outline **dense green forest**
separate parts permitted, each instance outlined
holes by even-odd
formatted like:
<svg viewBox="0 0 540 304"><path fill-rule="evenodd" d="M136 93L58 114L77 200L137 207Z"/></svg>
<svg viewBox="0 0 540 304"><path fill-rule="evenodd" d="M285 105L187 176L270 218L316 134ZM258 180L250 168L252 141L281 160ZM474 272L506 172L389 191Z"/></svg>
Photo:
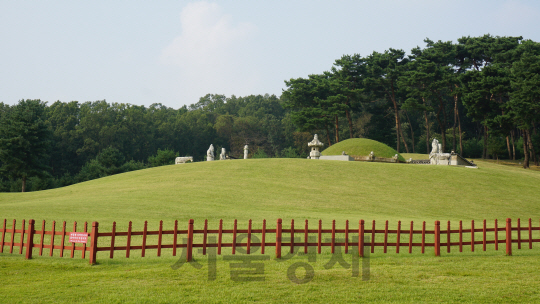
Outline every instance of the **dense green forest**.
<svg viewBox="0 0 540 304"><path fill-rule="evenodd" d="M469 158L494 158L523 159L524 169L533 160L537 166L540 138L537 129L540 118L540 43L517 37L502 37L486 35L482 37L461 37L457 43L425 40L425 48L416 47L408 55L402 50L390 49L382 53L375 52L365 57L356 54L342 56L320 74L285 81L287 87L279 97L269 94L242 97L207 94L194 104L175 109L156 103L148 107L128 104L108 103L104 100L92 102L55 102L51 104L38 100L23 100L12 106L0 102L0 191L32 191L59 187L122 172L174 163L174 156L193 156L195 161L203 161L210 143L214 145L216 151L226 148L231 158L242 158L244 144L250 145L250 157L307 157L307 144L315 132L329 146L344 139L363 136L395 147L399 152L429 153L431 140L436 137L442 144L445 152L455 151Z"/></svg>

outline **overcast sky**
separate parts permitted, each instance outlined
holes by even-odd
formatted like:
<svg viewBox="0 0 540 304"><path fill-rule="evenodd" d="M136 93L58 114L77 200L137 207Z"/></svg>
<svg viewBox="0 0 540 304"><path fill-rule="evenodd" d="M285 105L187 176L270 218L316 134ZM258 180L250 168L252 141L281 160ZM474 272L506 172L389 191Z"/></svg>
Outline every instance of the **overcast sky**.
<svg viewBox="0 0 540 304"><path fill-rule="evenodd" d="M0 101L14 105L19 99L40 99L51 103L57 100L65 102L76 100L82 102L99 100L148 106L156 102L175 108L198 102L199 98L209 93L241 96L266 93L280 95L286 79L302 77L329 70L335 60L346 54L358 53L364 56L376 51L381 52L389 48L404 49L408 54L412 47L424 46L423 40L427 37L433 40L455 40L463 36L480 36L487 34L502 36L520 36L540 42L540 1L467 0L347 1L218 1L18 1L0 0Z"/></svg>

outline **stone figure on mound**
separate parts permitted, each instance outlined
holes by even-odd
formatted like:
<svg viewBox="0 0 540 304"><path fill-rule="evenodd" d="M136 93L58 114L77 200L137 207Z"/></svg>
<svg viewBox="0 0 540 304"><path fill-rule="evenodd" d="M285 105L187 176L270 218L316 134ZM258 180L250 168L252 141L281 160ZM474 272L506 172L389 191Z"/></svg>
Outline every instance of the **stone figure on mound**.
<svg viewBox="0 0 540 304"><path fill-rule="evenodd" d="M226 149L224 148L222 148L220 156L220 160L226 160Z"/></svg>
<svg viewBox="0 0 540 304"><path fill-rule="evenodd" d="M214 159L214 148L212 143L207 151L207 161L213 161Z"/></svg>
<svg viewBox="0 0 540 304"><path fill-rule="evenodd" d="M244 148L244 159L248 159L248 145L245 145Z"/></svg>

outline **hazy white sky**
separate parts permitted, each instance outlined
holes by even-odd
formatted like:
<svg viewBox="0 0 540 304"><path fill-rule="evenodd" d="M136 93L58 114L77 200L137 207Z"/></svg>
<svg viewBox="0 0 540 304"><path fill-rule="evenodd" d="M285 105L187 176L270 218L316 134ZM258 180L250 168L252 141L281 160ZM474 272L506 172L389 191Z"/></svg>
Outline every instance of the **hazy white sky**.
<svg viewBox="0 0 540 304"><path fill-rule="evenodd" d="M489 34L503 36L520 36L540 42L540 1L469 0L347 1L218 1L18 1L0 0L0 101L14 105L19 99L39 99L47 101L92 101L105 99L109 102L127 103L147 106L157 102L175 108L194 103L207 93L243 96L253 94L281 94L286 79L301 77L329 70L335 60L345 54L381 52L391 47L408 51L415 46L423 46L423 39L456 41L459 37Z"/></svg>

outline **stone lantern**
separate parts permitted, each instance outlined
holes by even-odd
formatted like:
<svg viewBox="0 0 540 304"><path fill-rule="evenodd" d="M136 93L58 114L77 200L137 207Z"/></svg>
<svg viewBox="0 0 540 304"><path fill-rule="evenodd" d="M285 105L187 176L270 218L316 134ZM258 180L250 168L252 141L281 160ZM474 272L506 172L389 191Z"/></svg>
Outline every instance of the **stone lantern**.
<svg viewBox="0 0 540 304"><path fill-rule="evenodd" d="M313 159L319 159L321 155L320 151L318 150L324 146L324 144L318 140L318 135L316 134L315 133L314 138L311 142L308 143L308 147L311 147L310 158Z"/></svg>

